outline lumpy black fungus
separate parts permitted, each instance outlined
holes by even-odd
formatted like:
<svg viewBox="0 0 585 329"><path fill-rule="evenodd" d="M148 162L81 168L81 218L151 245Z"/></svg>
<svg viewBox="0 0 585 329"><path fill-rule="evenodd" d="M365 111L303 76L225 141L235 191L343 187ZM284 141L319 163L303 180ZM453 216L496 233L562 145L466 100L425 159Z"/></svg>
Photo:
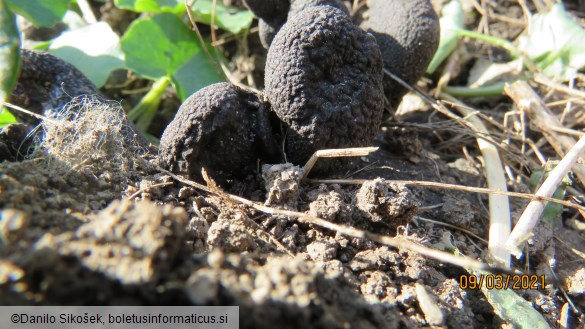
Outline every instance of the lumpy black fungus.
<svg viewBox="0 0 585 329"><path fill-rule="evenodd" d="M259 34L262 45L268 49L276 34L287 20L287 18L309 7L318 6L331 6L341 10L347 14L350 14L343 0L259 0L246 0L245 3L254 13L259 19Z"/></svg>
<svg viewBox="0 0 585 329"><path fill-rule="evenodd" d="M277 17L286 19L286 16L290 6L290 0L244 0L244 4L259 18L266 20L271 20Z"/></svg>
<svg viewBox="0 0 585 329"><path fill-rule="evenodd" d="M181 106L174 119L166 128L160 142L160 155L163 165L174 172L187 175L193 179L200 180L202 167L206 169L210 176L221 183L234 178L242 178L254 172L259 158L268 161L278 161L279 156L277 144L273 139L268 116L267 105L254 94L229 83L218 83L202 89L188 98Z"/></svg>
<svg viewBox="0 0 585 329"><path fill-rule="evenodd" d="M268 48L272 41L275 35L283 24L286 22L287 16L290 6L290 0L245 0L244 3L259 19L259 33L261 42L264 47Z"/></svg>
<svg viewBox="0 0 585 329"><path fill-rule="evenodd" d="M266 67L266 93L273 109L286 128L286 136L285 149L288 161L298 165L303 165L315 151L320 149L369 146L379 129L383 110L382 59L375 39L352 23L348 16L338 9L328 6L309 7L292 16L277 34L268 52ZM326 169L325 165L320 165L321 170Z"/></svg>
<svg viewBox="0 0 585 329"><path fill-rule="evenodd" d="M99 92L95 85L76 68L72 65L48 53L22 49L22 62L20 75L16 86L11 95L11 102L39 114L51 117L61 110L64 105L70 102L72 98L83 95L98 95ZM13 114L20 120L34 124L38 122L37 118L14 111Z"/></svg>
<svg viewBox="0 0 585 329"><path fill-rule="evenodd" d="M374 35L382 52L385 67L393 73L410 84L416 83L424 74L438 46L440 33L439 18L428 0L369 0L369 19L366 25L368 31ZM385 92L390 102L391 107L395 108L399 103L406 90L400 85L389 77L385 77L384 82Z"/></svg>
<svg viewBox="0 0 585 329"><path fill-rule="evenodd" d="M0 129L0 162L7 161L20 161L30 154L33 148L32 145L33 139L29 134L33 130L33 126L26 124L19 123L17 124L10 124Z"/></svg>
<svg viewBox="0 0 585 329"><path fill-rule="evenodd" d="M342 11L349 16L349 11L345 5L343 0L291 0L291 3L288 15L289 17L305 9L310 7L323 6L330 6L338 9Z"/></svg>

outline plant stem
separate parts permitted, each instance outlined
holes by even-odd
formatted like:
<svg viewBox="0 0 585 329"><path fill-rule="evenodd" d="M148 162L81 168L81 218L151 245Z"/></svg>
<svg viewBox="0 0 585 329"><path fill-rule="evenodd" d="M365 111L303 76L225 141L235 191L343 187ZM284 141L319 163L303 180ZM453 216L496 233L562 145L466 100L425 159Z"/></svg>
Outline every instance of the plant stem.
<svg viewBox="0 0 585 329"><path fill-rule="evenodd" d="M480 97L501 95L503 93L505 82L502 82L491 85L474 88L459 86L444 86L441 91L456 97Z"/></svg>
<svg viewBox="0 0 585 329"><path fill-rule="evenodd" d="M472 31L464 29L458 29L459 36L463 36L468 37L485 42L492 45L503 48L509 51L512 56L516 58L522 56L522 52L518 49L510 42L504 39L499 38Z"/></svg>
<svg viewBox="0 0 585 329"><path fill-rule="evenodd" d="M510 54L514 58L521 58L529 70L535 71L537 67L533 60L523 52L516 47L510 42L504 39L499 38L468 30L464 29L458 29L457 32L460 37L467 37L482 41L492 45L506 49Z"/></svg>
<svg viewBox="0 0 585 329"><path fill-rule="evenodd" d="M510 234L511 226L511 219L509 201L508 196L491 194L489 196L489 214L490 218L489 231L489 241L488 246L489 254L496 263L509 269L510 267L510 252L505 248L505 244ZM508 192L504 168L496 146L485 139L477 137L477 142L484 161L485 173L488 186L490 189ZM464 106L458 106L456 109L463 114L476 132L489 136L489 131L478 116L474 115L473 111ZM447 95L441 94L442 97L457 104L464 105L456 99Z"/></svg>
<svg viewBox="0 0 585 329"><path fill-rule="evenodd" d="M155 81L150 90L132 110L128 114L129 119L136 122L137 128L141 131L146 132L152 121L160 104L165 89L170 85L171 81L169 77L165 76Z"/></svg>

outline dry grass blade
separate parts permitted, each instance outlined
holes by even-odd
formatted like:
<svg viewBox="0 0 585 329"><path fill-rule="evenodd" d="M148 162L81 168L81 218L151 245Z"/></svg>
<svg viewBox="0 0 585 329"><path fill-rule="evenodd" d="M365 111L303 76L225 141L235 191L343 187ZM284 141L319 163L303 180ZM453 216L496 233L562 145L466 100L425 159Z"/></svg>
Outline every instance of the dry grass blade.
<svg viewBox="0 0 585 329"><path fill-rule="evenodd" d="M307 162L303 168L303 173L301 179L302 180L306 178L315 164L319 158L347 157L361 156L365 156L371 153L375 152L380 148L376 147L364 147L362 148L356 148L334 149L329 149L319 150L315 152Z"/></svg>
<svg viewBox="0 0 585 329"><path fill-rule="evenodd" d="M153 188L160 187L169 186L175 184L172 182L168 182L164 183L160 183L151 185L141 189L128 197L128 200L132 200L141 194L148 191Z"/></svg>
<svg viewBox="0 0 585 329"><path fill-rule="evenodd" d="M92 24L97 23L98 21L94 13L93 12L92 8L88 1L89 0L77 0L77 3L80 10L84 19L87 23Z"/></svg>
<svg viewBox="0 0 585 329"><path fill-rule="evenodd" d="M460 227L455 225L439 221L436 221L431 219L418 216L414 216L414 220L418 221L422 221L439 225L446 227L449 227L458 230L479 240L485 243L485 244L489 244L487 240L474 233L469 230Z"/></svg>
<svg viewBox="0 0 585 329"><path fill-rule="evenodd" d="M442 104L434 99L418 88L407 83L399 77L394 74L388 70L384 68L383 72L401 85L405 88L414 93L418 95L429 104L432 108L451 119L455 121L463 126L473 130L473 128L470 123L453 113ZM490 141L496 144L494 141Z"/></svg>
<svg viewBox="0 0 585 329"><path fill-rule="evenodd" d="M585 99L585 92L577 89L572 89L564 85L555 82L544 74L536 74L534 77L534 81L540 84L547 86L556 90L576 97L579 99Z"/></svg>
<svg viewBox="0 0 585 329"><path fill-rule="evenodd" d="M511 220L509 202L508 197L504 195L489 194L489 215L490 219L489 230L489 242L488 247L490 256L496 261L509 268L510 266L510 253L506 250L505 245L510 233L511 227ZM485 139L478 137L476 140L483 158L487 184L490 189L507 192L507 185L504 168L496 146ZM482 134L482 136L489 136L489 131L477 115L474 114L478 111L473 111L464 106L458 106L457 110L466 117L474 131ZM457 103L461 103L453 99Z"/></svg>
<svg viewBox="0 0 585 329"><path fill-rule="evenodd" d="M57 125L61 124L60 122L44 116L25 109L7 102L4 102L4 106L11 109L21 112L41 120Z"/></svg>
<svg viewBox="0 0 585 329"><path fill-rule="evenodd" d="M533 200L528 204L511 234L506 243L507 248L518 258L522 254L520 246L529 238L534 228L540 222L540 216L544 210L546 202L539 200ZM585 136L583 136L565 156L549 175L535 195L551 197L565 176L566 176L580 156L585 150Z"/></svg>

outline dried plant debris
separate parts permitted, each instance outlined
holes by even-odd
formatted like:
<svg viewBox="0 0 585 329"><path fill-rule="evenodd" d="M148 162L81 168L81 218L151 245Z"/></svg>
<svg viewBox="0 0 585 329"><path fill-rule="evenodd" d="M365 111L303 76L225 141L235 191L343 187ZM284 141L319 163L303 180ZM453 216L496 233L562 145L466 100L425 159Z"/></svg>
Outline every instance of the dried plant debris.
<svg viewBox="0 0 585 329"><path fill-rule="evenodd" d="M98 163L104 168L121 170L130 168L138 155L144 154L149 151L144 146L142 136L130 127L125 114L119 103L111 101L104 101L99 97L80 96L74 99L53 115L53 120L45 120L42 125L44 132L41 144L42 151L71 166L89 162Z"/></svg>

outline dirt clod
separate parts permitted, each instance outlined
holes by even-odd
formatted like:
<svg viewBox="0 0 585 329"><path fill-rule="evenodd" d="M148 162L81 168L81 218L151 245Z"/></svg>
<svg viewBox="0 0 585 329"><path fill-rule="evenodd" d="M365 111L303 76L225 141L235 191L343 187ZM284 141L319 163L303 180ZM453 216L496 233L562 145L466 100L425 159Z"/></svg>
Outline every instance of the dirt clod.
<svg viewBox="0 0 585 329"><path fill-rule="evenodd" d="M332 222L346 222L351 220L352 208L350 204L346 202L341 194L335 191L325 191L318 194L315 201L311 202L309 206L310 210L310 214L316 217L322 218Z"/></svg>
<svg viewBox="0 0 585 329"><path fill-rule="evenodd" d="M238 303L241 312L247 316L240 319L240 326L247 328L273 328L275 322L282 328L297 328L301 327L324 328L386 328L387 324L379 309L373 308L358 296L356 292L338 275L326 276L323 270L314 263L301 258L275 257L270 259L263 265L245 260L242 256L234 254L226 256L226 260L218 271L200 270L188 280L190 295L194 300L200 301L203 294L207 303L218 304Z"/></svg>
<svg viewBox="0 0 585 329"><path fill-rule="evenodd" d="M207 244L212 248L218 248L227 252L244 252L256 246L253 238L242 222L241 214L229 215L220 214L217 220L211 224L207 233Z"/></svg>
<svg viewBox="0 0 585 329"><path fill-rule="evenodd" d="M377 223L383 223L394 228L408 223L417 210L417 206L418 202L414 199L412 194L409 189L404 186L392 183L388 183L381 178L364 183L356 195L356 204L358 208L368 214L371 221Z"/></svg>
<svg viewBox="0 0 585 329"><path fill-rule="evenodd" d="M289 163L285 164L277 165L264 165L262 168L263 176L265 183L265 187L267 191L265 204L271 206L279 207L283 209L292 210L296 210L300 193L300 181L302 174L302 169L299 167Z"/></svg>

